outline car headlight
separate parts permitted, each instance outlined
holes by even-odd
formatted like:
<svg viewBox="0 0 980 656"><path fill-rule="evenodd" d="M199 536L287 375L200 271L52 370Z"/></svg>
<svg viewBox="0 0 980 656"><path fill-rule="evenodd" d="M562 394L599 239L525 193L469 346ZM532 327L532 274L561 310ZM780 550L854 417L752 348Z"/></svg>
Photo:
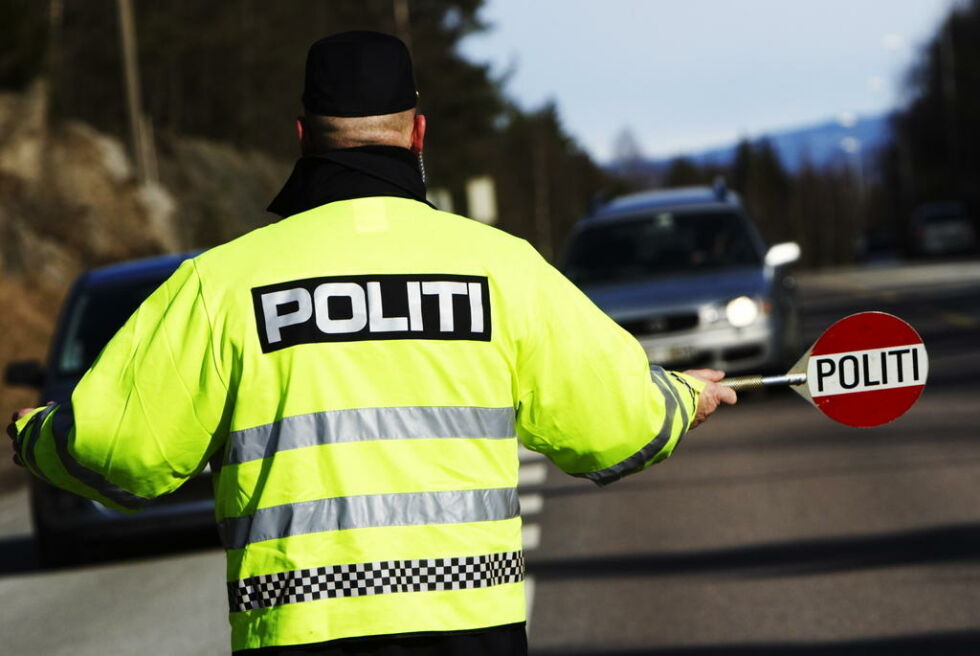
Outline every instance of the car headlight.
<svg viewBox="0 0 980 656"><path fill-rule="evenodd" d="M755 322L759 315L759 307L756 301L746 296L740 296L730 301L725 308L725 315L731 325L737 327L745 327L750 325Z"/></svg>

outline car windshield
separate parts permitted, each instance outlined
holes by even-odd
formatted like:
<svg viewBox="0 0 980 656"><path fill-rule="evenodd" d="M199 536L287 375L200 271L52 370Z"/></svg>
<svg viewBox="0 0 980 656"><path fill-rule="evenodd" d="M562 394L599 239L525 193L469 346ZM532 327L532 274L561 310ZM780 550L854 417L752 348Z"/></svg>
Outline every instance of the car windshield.
<svg viewBox="0 0 980 656"><path fill-rule="evenodd" d="M89 368L103 348L144 300L166 279L144 279L85 289L76 297L69 316L57 364L57 371L60 376L79 376Z"/></svg>
<svg viewBox="0 0 980 656"><path fill-rule="evenodd" d="M733 212L717 211L694 213L661 212L628 220L592 226L580 231L569 246L566 262L566 274L577 284L607 283L649 277L712 272L736 267L761 265L761 257L743 219Z"/></svg>

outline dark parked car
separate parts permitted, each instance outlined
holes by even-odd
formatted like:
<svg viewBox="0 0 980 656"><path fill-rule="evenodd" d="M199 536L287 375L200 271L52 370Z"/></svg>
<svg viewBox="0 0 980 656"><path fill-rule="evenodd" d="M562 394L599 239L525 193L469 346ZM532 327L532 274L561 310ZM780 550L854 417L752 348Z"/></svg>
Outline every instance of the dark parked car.
<svg viewBox="0 0 980 656"><path fill-rule="evenodd" d="M611 201L577 224L567 245L563 265L565 273L603 310L640 340L651 362L675 368L712 367L731 373L784 372L800 355L800 322L795 282L787 267L800 257L799 245L789 242L767 248L736 194L719 184L714 187L697 187L632 194Z"/></svg>
<svg viewBox="0 0 980 656"><path fill-rule="evenodd" d="M910 221L912 255L924 257L938 257L943 256L973 254L977 252L978 242L976 223L966 204L961 202L934 202L918 206L912 213Z"/></svg>
<svg viewBox="0 0 980 656"><path fill-rule="evenodd" d="M12 363L6 369L7 384L25 384L40 388L39 402L68 400L74 387L105 345L149 294L173 273L182 261L194 254L183 254L129 262L86 272L75 282L62 309L46 364L34 361ZM171 494L159 499L138 514L126 515L33 478L31 493L32 514L39 557L44 564L57 564L71 559L78 545L92 540L118 538L164 531L187 530L214 530L213 501L210 472L206 471Z"/></svg>

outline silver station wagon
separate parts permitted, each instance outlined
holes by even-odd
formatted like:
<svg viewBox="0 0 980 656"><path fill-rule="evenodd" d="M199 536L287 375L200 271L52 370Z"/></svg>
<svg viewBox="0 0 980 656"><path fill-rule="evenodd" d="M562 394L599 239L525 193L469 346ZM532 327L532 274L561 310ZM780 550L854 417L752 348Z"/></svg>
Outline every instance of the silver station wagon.
<svg viewBox="0 0 980 656"><path fill-rule="evenodd" d="M614 199L578 223L566 246L563 271L604 311L639 340L652 363L677 369L709 367L732 373L783 373L800 355L800 323L795 281L787 269L801 256L797 243L787 242L767 248L736 194L718 183L713 187L695 187L640 193Z"/></svg>

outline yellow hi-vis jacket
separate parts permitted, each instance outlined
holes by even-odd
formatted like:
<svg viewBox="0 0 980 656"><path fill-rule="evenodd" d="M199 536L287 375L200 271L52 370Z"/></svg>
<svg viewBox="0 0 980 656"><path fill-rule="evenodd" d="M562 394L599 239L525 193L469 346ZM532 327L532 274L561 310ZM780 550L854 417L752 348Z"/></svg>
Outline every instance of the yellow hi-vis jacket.
<svg viewBox="0 0 980 656"><path fill-rule="evenodd" d="M216 517L226 550L233 650L307 643L367 635L469 630L524 621L523 562L517 486L518 440L571 474L605 484L668 457L693 419L702 382L649 365L643 348L521 239L406 198L372 197L331 203L264 227L185 262L129 319L74 390L70 404L41 408L19 422L18 452L32 472L59 486L124 511L173 490L214 462Z"/></svg>

